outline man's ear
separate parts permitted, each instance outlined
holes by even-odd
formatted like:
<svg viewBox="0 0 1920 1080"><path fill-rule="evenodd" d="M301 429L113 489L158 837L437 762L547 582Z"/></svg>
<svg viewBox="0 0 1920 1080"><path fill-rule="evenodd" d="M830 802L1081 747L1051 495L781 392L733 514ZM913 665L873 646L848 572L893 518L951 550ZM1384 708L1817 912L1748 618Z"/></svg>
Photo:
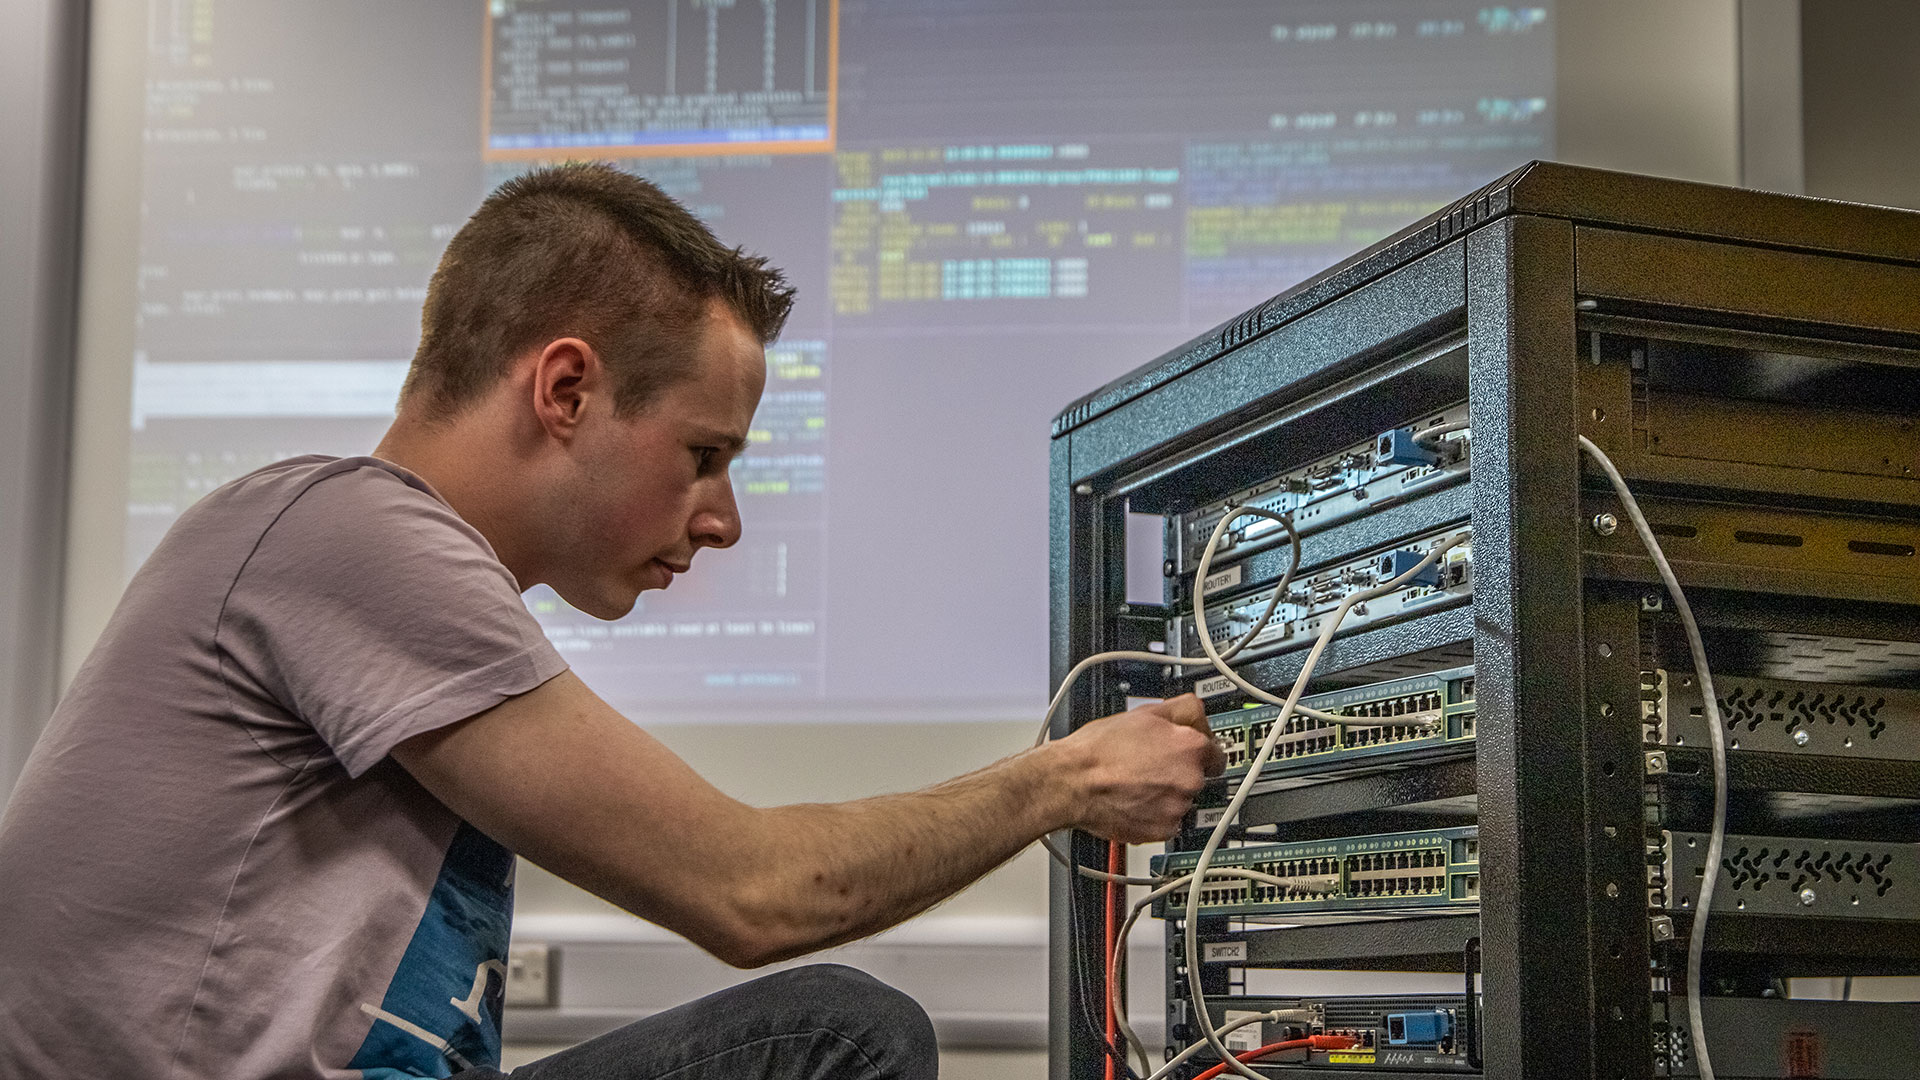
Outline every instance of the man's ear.
<svg viewBox="0 0 1920 1080"><path fill-rule="evenodd" d="M570 441L586 411L589 399L606 392L606 373L597 352L587 343L575 336L550 341L534 359L531 383L532 402L535 418L549 435L563 442Z"/></svg>

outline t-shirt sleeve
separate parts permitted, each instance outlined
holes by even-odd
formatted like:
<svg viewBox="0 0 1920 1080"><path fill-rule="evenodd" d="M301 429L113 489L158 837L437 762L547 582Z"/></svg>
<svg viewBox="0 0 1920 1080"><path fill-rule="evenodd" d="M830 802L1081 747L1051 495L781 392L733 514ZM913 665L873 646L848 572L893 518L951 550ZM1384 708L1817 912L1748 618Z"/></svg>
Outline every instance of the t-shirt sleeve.
<svg viewBox="0 0 1920 1080"><path fill-rule="evenodd" d="M219 631L221 662L314 729L351 776L358 776L411 736L471 717L540 685L567 668L526 608L516 583L482 536L436 497L384 468L369 464L328 475L306 488L275 517L237 577L222 613Z"/></svg>

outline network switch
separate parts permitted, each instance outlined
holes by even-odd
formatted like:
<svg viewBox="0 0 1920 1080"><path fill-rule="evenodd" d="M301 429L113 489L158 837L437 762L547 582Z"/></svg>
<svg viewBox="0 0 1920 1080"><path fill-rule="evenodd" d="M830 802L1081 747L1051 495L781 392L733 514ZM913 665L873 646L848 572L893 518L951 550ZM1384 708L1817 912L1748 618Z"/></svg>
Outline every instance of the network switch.
<svg viewBox="0 0 1920 1080"><path fill-rule="evenodd" d="M1466 603L1472 595L1472 550L1470 525L1438 530L1320 571L1292 583L1265 626L1236 658L1246 660L1307 645L1321 632L1323 621L1351 594L1368 590L1409 570L1448 538L1465 531L1470 539L1452 548L1401 589L1353 606L1342 624L1342 633ZM1232 596L1230 591L1240 583L1234 567L1218 576L1223 598L1208 601L1204 609L1207 632L1217 648L1223 649L1249 632L1273 600L1276 585ZM1170 621L1169 645L1188 657L1202 652L1191 615L1179 615Z"/></svg>
<svg viewBox="0 0 1920 1080"><path fill-rule="evenodd" d="M1717 675L1713 676L1729 749L1780 753L1912 761L1920 759L1920 691ZM1692 673L1655 669L1642 672L1642 719L1648 744L1705 747L1709 740L1702 695Z"/></svg>
<svg viewBox="0 0 1920 1080"><path fill-rule="evenodd" d="M1726 836L1711 910L1716 918L1733 912L1755 915L1904 920L1920 919L1920 845L1908 843L1735 835ZM1649 907L1686 912L1697 905L1709 839L1706 833L1664 831L1647 845Z"/></svg>
<svg viewBox="0 0 1920 1080"><path fill-rule="evenodd" d="M1480 897L1477 827L1468 827L1276 844L1258 844L1216 851L1212 867L1246 869L1280 879L1283 885L1235 878L1212 878L1199 884L1200 910L1207 915L1241 918L1294 917L1303 915L1418 912L1475 907ZM1153 872L1168 877L1190 872L1197 862L1199 852L1180 852L1153 857ZM1187 887L1172 891L1153 908L1155 917L1180 918L1187 903Z"/></svg>
<svg viewBox="0 0 1920 1080"><path fill-rule="evenodd" d="M1355 719L1350 726L1299 714L1289 718L1262 773L1262 779L1315 775L1362 765L1380 766L1472 751L1476 733L1475 670L1470 666L1304 697L1302 706ZM1226 753L1226 777L1243 776L1281 710L1278 706L1264 705L1210 715L1209 724Z"/></svg>
<svg viewBox="0 0 1920 1080"><path fill-rule="evenodd" d="M1172 549L1172 570L1179 575L1191 574L1220 519L1244 506L1292 515L1297 533L1308 535L1415 496L1466 480L1470 469L1470 434L1464 427L1468 408L1463 402L1283 472L1178 517ZM1272 519L1245 514L1221 536L1212 565L1219 567L1287 540L1284 528ZM1418 438L1420 432L1441 428L1451 429L1432 438Z"/></svg>

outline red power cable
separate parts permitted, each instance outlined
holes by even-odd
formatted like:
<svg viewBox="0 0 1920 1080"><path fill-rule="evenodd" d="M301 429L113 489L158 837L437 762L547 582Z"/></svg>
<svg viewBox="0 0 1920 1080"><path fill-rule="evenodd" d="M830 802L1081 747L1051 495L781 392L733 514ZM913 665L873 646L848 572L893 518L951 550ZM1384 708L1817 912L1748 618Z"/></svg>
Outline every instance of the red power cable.
<svg viewBox="0 0 1920 1080"><path fill-rule="evenodd" d="M1103 995L1105 1002L1105 1038L1108 1051L1105 1055L1105 1080L1115 1080L1115 1058L1117 1027L1114 1005L1115 995L1110 991L1115 975L1113 956L1117 932L1115 918L1117 881L1109 880L1105 884L1104 899L1105 980L1103 984L1109 991ZM1123 847L1117 842L1109 841L1107 872L1114 875L1122 874L1124 866Z"/></svg>
<svg viewBox="0 0 1920 1080"><path fill-rule="evenodd" d="M1249 1062L1284 1051L1301 1049L1312 1050L1338 1050L1349 1049L1356 1045L1356 1040L1348 1036L1332 1035L1316 1035L1303 1039L1291 1040L1270 1044L1235 1055L1240 1062ZM1195 1080L1212 1080L1228 1070L1228 1065L1223 1062L1201 1073Z"/></svg>

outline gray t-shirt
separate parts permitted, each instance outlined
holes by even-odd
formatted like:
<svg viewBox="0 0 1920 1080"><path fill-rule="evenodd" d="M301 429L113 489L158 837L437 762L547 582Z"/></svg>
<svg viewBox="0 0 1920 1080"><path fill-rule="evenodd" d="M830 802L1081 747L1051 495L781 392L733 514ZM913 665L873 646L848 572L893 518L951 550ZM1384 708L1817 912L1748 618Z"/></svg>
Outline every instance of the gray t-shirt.
<svg viewBox="0 0 1920 1080"><path fill-rule="evenodd" d="M512 890L513 856L442 806L387 755L400 740L470 717L548 680L566 668L522 603L517 584L486 542L418 477L375 458L304 457L274 465L222 487L184 513L137 575L34 750L0 828L0 1078L264 1078L437 1076L499 1060L500 1009Z"/></svg>

